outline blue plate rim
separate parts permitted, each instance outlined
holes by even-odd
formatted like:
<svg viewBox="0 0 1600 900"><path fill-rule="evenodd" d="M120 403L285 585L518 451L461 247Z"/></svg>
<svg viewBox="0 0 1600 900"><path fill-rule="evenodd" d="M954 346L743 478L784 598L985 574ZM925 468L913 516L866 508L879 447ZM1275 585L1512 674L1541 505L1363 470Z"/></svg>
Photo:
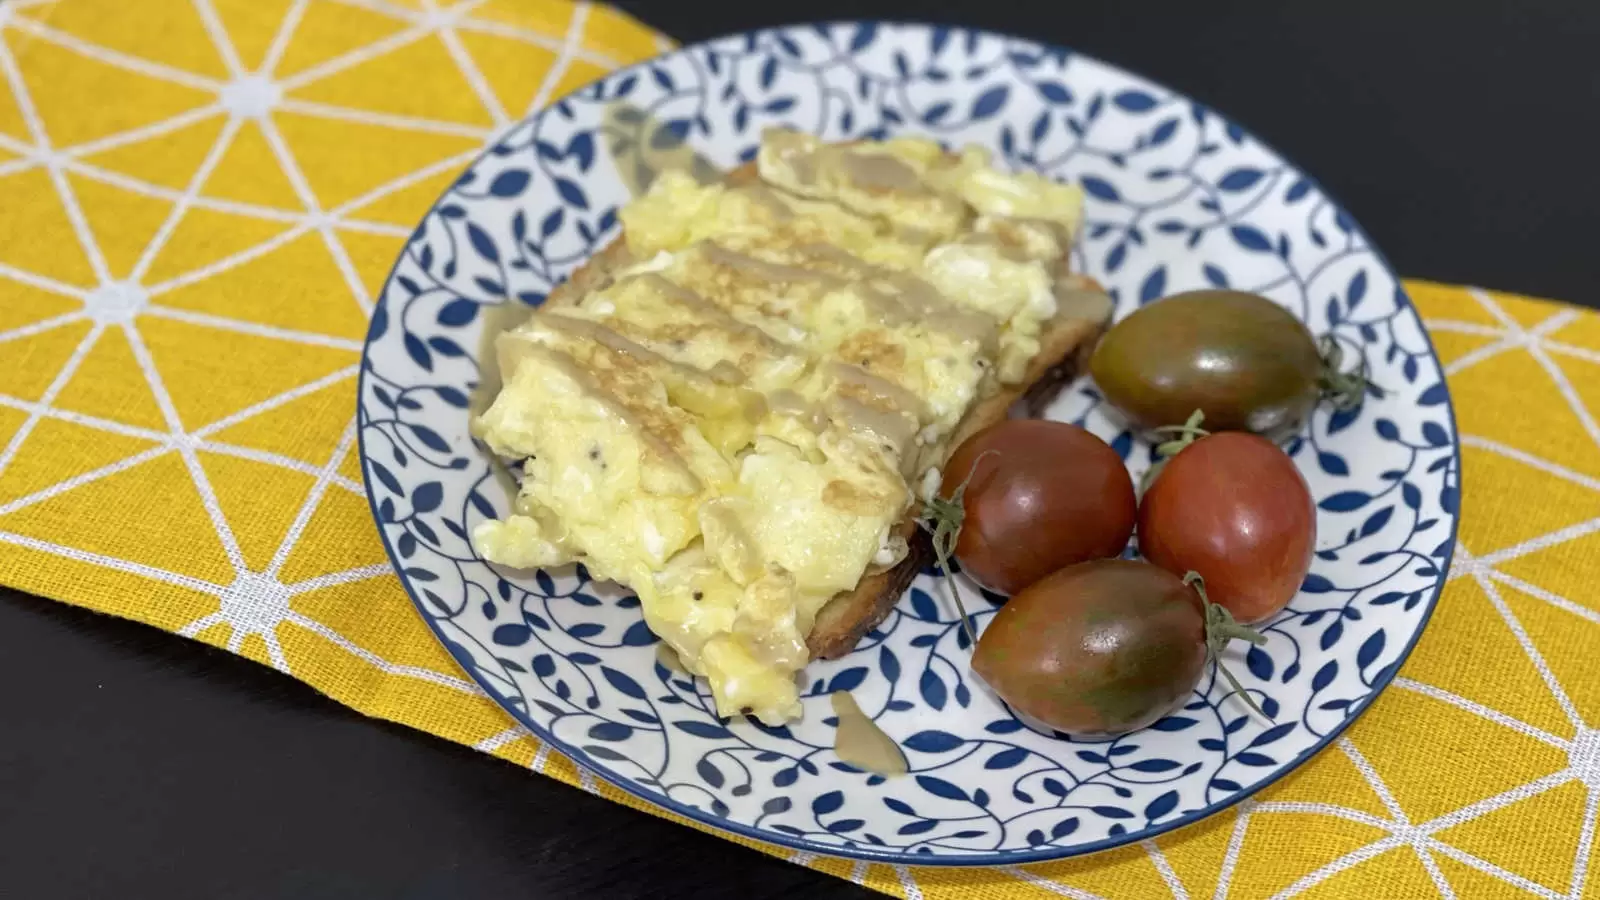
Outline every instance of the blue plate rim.
<svg viewBox="0 0 1600 900"><path fill-rule="evenodd" d="M863 847L843 848L758 829L721 819L667 797L644 794L626 780L584 762L560 740L510 703L489 681L478 676L470 658L451 644L409 582L398 575L404 564L383 528L376 529L388 560L417 613L457 664L496 704L543 743L563 753L575 765L639 800L710 828L769 845L831 857L927 868L1001 867L1047 862L1097 853L1154 838L1209 818L1251 797L1295 771L1342 736L1392 682L1426 630L1446 585L1456 549L1461 516L1459 508L1452 521L1439 576L1411 639L1361 703L1319 741L1283 765L1274 774L1214 804L1162 824L1084 844L996 854L921 857ZM499 139L599 81L609 80L711 43L806 28L871 26L914 29L946 28L952 32L1028 42L1042 48L1081 57L1112 71L1148 81L1194 103L1194 98L1159 81L1070 47L1004 31L924 21L881 18L820 20L736 31L687 44L608 72L547 103L545 107L506 126L462 171L473 169L487 157ZM1223 118L1238 126L1257 144L1290 167L1347 217L1378 263L1393 277L1406 306L1423 322L1397 270L1342 202L1277 148L1229 115ZM357 386L357 451L362 462L363 488L374 523L381 522L365 462L367 455L360 417L370 364L368 354L373 340L371 323L363 343ZM1442 379L1451 429L1458 496L1463 492L1461 438L1448 381ZM376 298L380 304L404 257L403 247ZM1430 332L1423 326L1422 334L1430 355L1437 364L1439 358ZM450 194L451 183L424 215L424 220Z"/></svg>

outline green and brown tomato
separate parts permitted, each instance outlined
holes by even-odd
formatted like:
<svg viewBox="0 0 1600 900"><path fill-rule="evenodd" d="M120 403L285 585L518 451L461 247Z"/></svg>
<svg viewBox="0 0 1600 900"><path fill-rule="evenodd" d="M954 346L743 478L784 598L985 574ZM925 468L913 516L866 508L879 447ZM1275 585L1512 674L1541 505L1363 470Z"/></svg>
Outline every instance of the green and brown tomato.
<svg viewBox="0 0 1600 900"><path fill-rule="evenodd" d="M1338 372L1341 354L1336 343L1318 341L1292 313L1266 298L1239 290L1201 290L1177 294L1145 306L1112 327L1100 341L1089 363L1093 378L1108 401L1142 430L1180 424L1196 409L1203 410L1209 427L1217 431L1246 431L1281 437L1300 429L1322 396L1345 408L1360 401L1366 385L1364 374Z"/></svg>
<svg viewBox="0 0 1600 900"><path fill-rule="evenodd" d="M1116 735L1149 726L1186 701L1200 680L1209 655L1237 636L1260 642L1262 637L1233 623L1224 611L1205 602L1202 588L1159 567L1141 561L1108 559L1080 563L1059 571L1019 593L998 611L976 644L971 667L1012 708L1059 731L1080 736Z"/></svg>

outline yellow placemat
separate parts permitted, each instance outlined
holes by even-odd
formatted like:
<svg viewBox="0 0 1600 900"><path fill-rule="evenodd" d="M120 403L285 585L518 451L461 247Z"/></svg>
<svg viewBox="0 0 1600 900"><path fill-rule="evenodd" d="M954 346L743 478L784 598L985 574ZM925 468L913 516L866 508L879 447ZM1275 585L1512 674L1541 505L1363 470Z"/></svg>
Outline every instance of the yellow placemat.
<svg viewBox="0 0 1600 900"><path fill-rule="evenodd" d="M387 566L363 498L353 444L356 364L371 302L411 226L495 129L617 65L655 54L666 41L605 7L545 0L10 0L0 13L0 582L221 645L299 678L358 710L456 740L631 806L638 804L539 745L469 683L423 626ZM1428 632L1396 682L1338 744L1251 802L1163 838L1082 859L1006 870L938 870L855 864L761 848L904 897L1499 897L1600 895L1587 871L1600 787L1600 719L1600 598L1591 579L1600 533L1600 316L1525 299L1412 281L1410 286L1449 372L1463 436L1468 498L1451 580Z"/></svg>

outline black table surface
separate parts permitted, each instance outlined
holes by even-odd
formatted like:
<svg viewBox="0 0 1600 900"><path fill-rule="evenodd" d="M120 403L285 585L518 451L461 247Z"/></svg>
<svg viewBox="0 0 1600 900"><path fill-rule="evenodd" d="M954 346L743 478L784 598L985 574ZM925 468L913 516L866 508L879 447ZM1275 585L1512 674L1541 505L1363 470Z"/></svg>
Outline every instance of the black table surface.
<svg viewBox="0 0 1600 900"><path fill-rule="evenodd" d="M0 588L0 897L316 898L553 897L839 898L877 896L855 886L611 803L439 739L362 718L266 667L168 635ZM1310 2L1199 0L1008 2L1004 0L672 2L619 4L677 39L690 41L759 25L830 18L931 19L986 27L1071 46L1177 87L1234 117L1317 177L1352 211L1404 274L1544 295L1594 305L1600 198L1595 149L1600 133L1600 5L1590 0L1442 0Z"/></svg>

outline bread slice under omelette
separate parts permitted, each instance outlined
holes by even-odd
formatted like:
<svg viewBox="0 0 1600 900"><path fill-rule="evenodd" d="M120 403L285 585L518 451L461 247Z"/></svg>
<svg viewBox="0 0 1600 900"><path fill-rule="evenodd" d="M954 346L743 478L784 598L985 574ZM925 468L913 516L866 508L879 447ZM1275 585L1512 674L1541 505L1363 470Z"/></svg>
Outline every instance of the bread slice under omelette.
<svg viewBox="0 0 1600 900"><path fill-rule="evenodd" d="M748 712L775 723L799 712L794 674L809 658L842 656L883 620L932 555L916 516L946 457L965 437L1006 417L1017 404L1036 415L1076 373L1111 316L1111 302L1094 283L1068 271L1078 195L1043 179L994 175L980 151L949 154L930 142L830 145L790 132L768 132L759 157L710 187L671 172L621 213L625 233L556 288L527 324L497 339L504 388L474 428L502 456L528 459L515 515L479 526L473 539L487 559L517 567L576 561L639 592L647 621L696 674L708 675L721 714ZM639 514L575 508L606 479L654 480L653 505ZM625 460L605 438L575 426L564 438L540 430L539 419L569 422L588 414L630 431ZM817 495L823 500L774 519L772 510ZM1046 202L1069 205L1052 222L1036 214ZM567 412L540 414L529 407L548 400ZM643 472L634 456L672 461ZM572 394L600 412L576 413ZM772 533L773 522L788 523L790 539ZM587 460L569 445L588 441Z"/></svg>

